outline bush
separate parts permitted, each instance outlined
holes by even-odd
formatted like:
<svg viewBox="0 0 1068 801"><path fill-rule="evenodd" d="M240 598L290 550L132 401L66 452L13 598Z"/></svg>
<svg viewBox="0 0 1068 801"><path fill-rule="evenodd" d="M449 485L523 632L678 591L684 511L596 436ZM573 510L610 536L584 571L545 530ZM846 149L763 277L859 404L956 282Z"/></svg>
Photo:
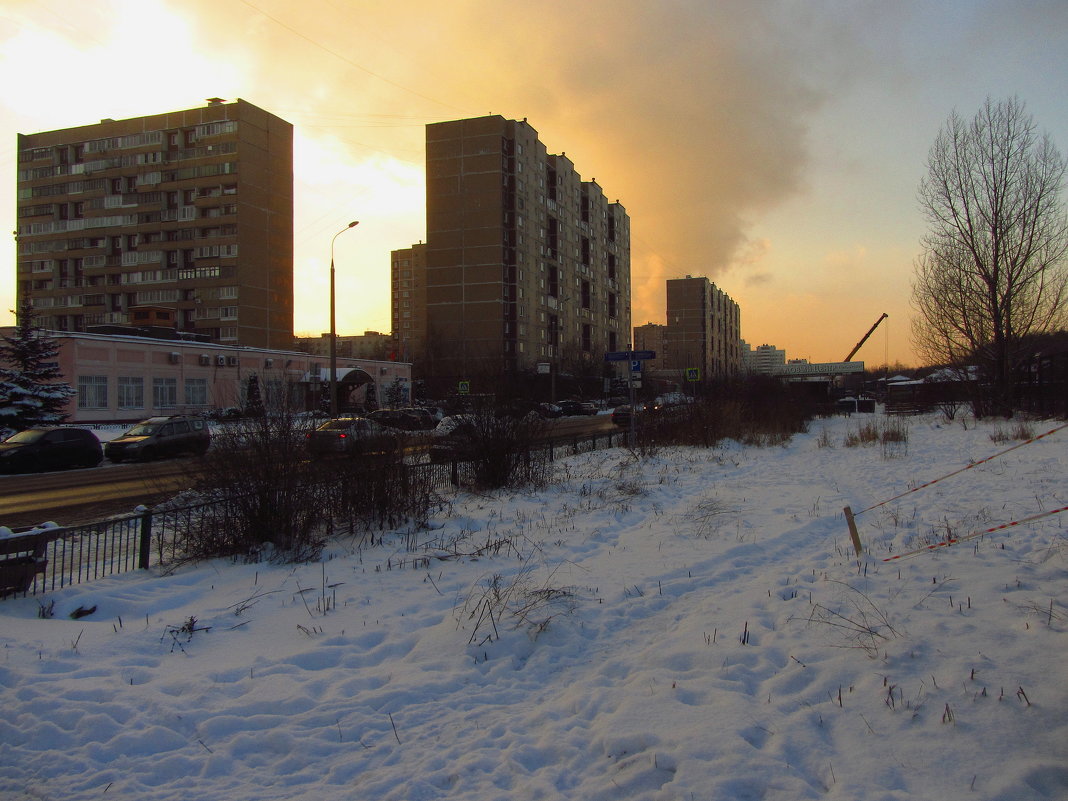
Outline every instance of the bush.
<svg viewBox="0 0 1068 801"><path fill-rule="evenodd" d="M185 542L187 557L248 556L260 553L269 544L279 559L299 561L317 557L324 544L319 532L325 520L322 483L319 468L307 459L304 449L306 426L302 418L283 412L244 419L215 428L212 446L203 458L190 462L194 488L207 500L224 500L226 523Z"/></svg>
<svg viewBox="0 0 1068 801"><path fill-rule="evenodd" d="M725 439L732 439L745 444L764 446L786 444L795 433L805 432L814 413L814 406L808 397L793 392L778 381L761 378L720 384L711 395L697 399L694 403L676 405L645 413L639 417L638 440L637 446L646 450L657 445L687 445L710 447Z"/></svg>
<svg viewBox="0 0 1068 801"><path fill-rule="evenodd" d="M533 413L521 416L494 413L487 408L477 410L469 416L469 480L478 489L492 489L521 486L542 486L547 479L549 470L549 455L540 441L545 429L545 421Z"/></svg>

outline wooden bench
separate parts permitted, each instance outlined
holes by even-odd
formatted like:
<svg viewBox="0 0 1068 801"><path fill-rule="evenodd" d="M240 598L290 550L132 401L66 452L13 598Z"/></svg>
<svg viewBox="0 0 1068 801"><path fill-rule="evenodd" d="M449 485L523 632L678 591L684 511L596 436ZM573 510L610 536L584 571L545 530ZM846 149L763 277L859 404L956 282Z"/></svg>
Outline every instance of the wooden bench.
<svg viewBox="0 0 1068 801"><path fill-rule="evenodd" d="M28 591L36 575L45 571L48 563L46 552L47 546L52 538L48 531L0 538L0 598Z"/></svg>

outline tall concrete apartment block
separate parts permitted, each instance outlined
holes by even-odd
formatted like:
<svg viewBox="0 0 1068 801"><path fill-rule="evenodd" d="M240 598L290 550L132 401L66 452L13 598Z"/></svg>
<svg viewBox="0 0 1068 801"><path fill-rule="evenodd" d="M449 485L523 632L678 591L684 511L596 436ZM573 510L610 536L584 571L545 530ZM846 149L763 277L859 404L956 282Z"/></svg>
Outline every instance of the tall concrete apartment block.
<svg viewBox="0 0 1068 801"><path fill-rule="evenodd" d="M775 373L777 368L786 364L786 351L769 344L763 344L753 349L750 344L743 341L742 346L742 357L743 369L749 373L770 375Z"/></svg>
<svg viewBox="0 0 1068 801"><path fill-rule="evenodd" d="M489 116L427 125L426 134L427 192L426 299L426 353L429 372L441 376L465 377L523 369L571 355L602 362L604 352L626 348L630 334L630 221L622 204L608 201L596 181L583 181L566 155L548 154L535 129L526 122Z"/></svg>
<svg viewBox="0 0 1068 801"><path fill-rule="evenodd" d="M663 364L665 369L699 368L702 380L712 380L736 376L741 370L740 310L738 304L707 278L688 276L682 279L671 279L666 282L667 306L667 323L664 335L665 356Z"/></svg>
<svg viewBox="0 0 1068 801"><path fill-rule="evenodd" d="M41 326L62 331L121 331L126 327L163 327L221 343L291 349L293 333L293 125L249 103L213 99L201 108L18 136L18 298L30 297Z"/></svg>
<svg viewBox="0 0 1068 801"><path fill-rule="evenodd" d="M653 359L644 361L641 366L643 371L648 372L663 370L665 358L665 337L667 328L664 324L649 323L634 327L633 331L634 335L633 346L635 350L653 351L657 356Z"/></svg>
<svg viewBox="0 0 1068 801"><path fill-rule="evenodd" d="M391 316L394 354L398 360L408 362L424 354L426 346L426 308L426 257L427 247L425 243L419 243L405 249L391 251Z"/></svg>

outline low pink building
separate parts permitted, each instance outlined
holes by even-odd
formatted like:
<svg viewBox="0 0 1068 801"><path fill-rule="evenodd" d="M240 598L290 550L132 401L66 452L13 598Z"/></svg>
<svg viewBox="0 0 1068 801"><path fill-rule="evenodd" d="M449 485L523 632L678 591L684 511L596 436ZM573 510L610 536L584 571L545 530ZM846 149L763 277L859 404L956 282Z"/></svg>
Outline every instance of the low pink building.
<svg viewBox="0 0 1068 801"><path fill-rule="evenodd" d="M328 388L330 367L328 358L305 353L230 346L209 343L134 336L59 332L45 332L59 346L59 365L63 378L78 392L69 405L70 423L131 422L158 415L197 413L245 405L250 383L258 383L260 395L267 409L283 406L300 411L318 409ZM407 363L344 358L337 358L338 406L344 411L390 405L386 399L393 399L393 405L406 405L411 399L411 365Z"/></svg>

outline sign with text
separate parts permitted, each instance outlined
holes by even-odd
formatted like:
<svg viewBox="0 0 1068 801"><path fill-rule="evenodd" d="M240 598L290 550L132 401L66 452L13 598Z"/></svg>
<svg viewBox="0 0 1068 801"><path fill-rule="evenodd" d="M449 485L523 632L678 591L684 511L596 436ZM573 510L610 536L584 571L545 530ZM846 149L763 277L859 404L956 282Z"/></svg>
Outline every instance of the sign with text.
<svg viewBox="0 0 1068 801"><path fill-rule="evenodd" d="M799 363L779 365L774 368L773 375L790 376L821 375L834 375L852 373L860 373L864 371L864 362L841 362L837 363Z"/></svg>
<svg viewBox="0 0 1068 801"><path fill-rule="evenodd" d="M634 361L651 360L656 358L656 351L646 350L632 350L628 351L605 352L604 361Z"/></svg>

